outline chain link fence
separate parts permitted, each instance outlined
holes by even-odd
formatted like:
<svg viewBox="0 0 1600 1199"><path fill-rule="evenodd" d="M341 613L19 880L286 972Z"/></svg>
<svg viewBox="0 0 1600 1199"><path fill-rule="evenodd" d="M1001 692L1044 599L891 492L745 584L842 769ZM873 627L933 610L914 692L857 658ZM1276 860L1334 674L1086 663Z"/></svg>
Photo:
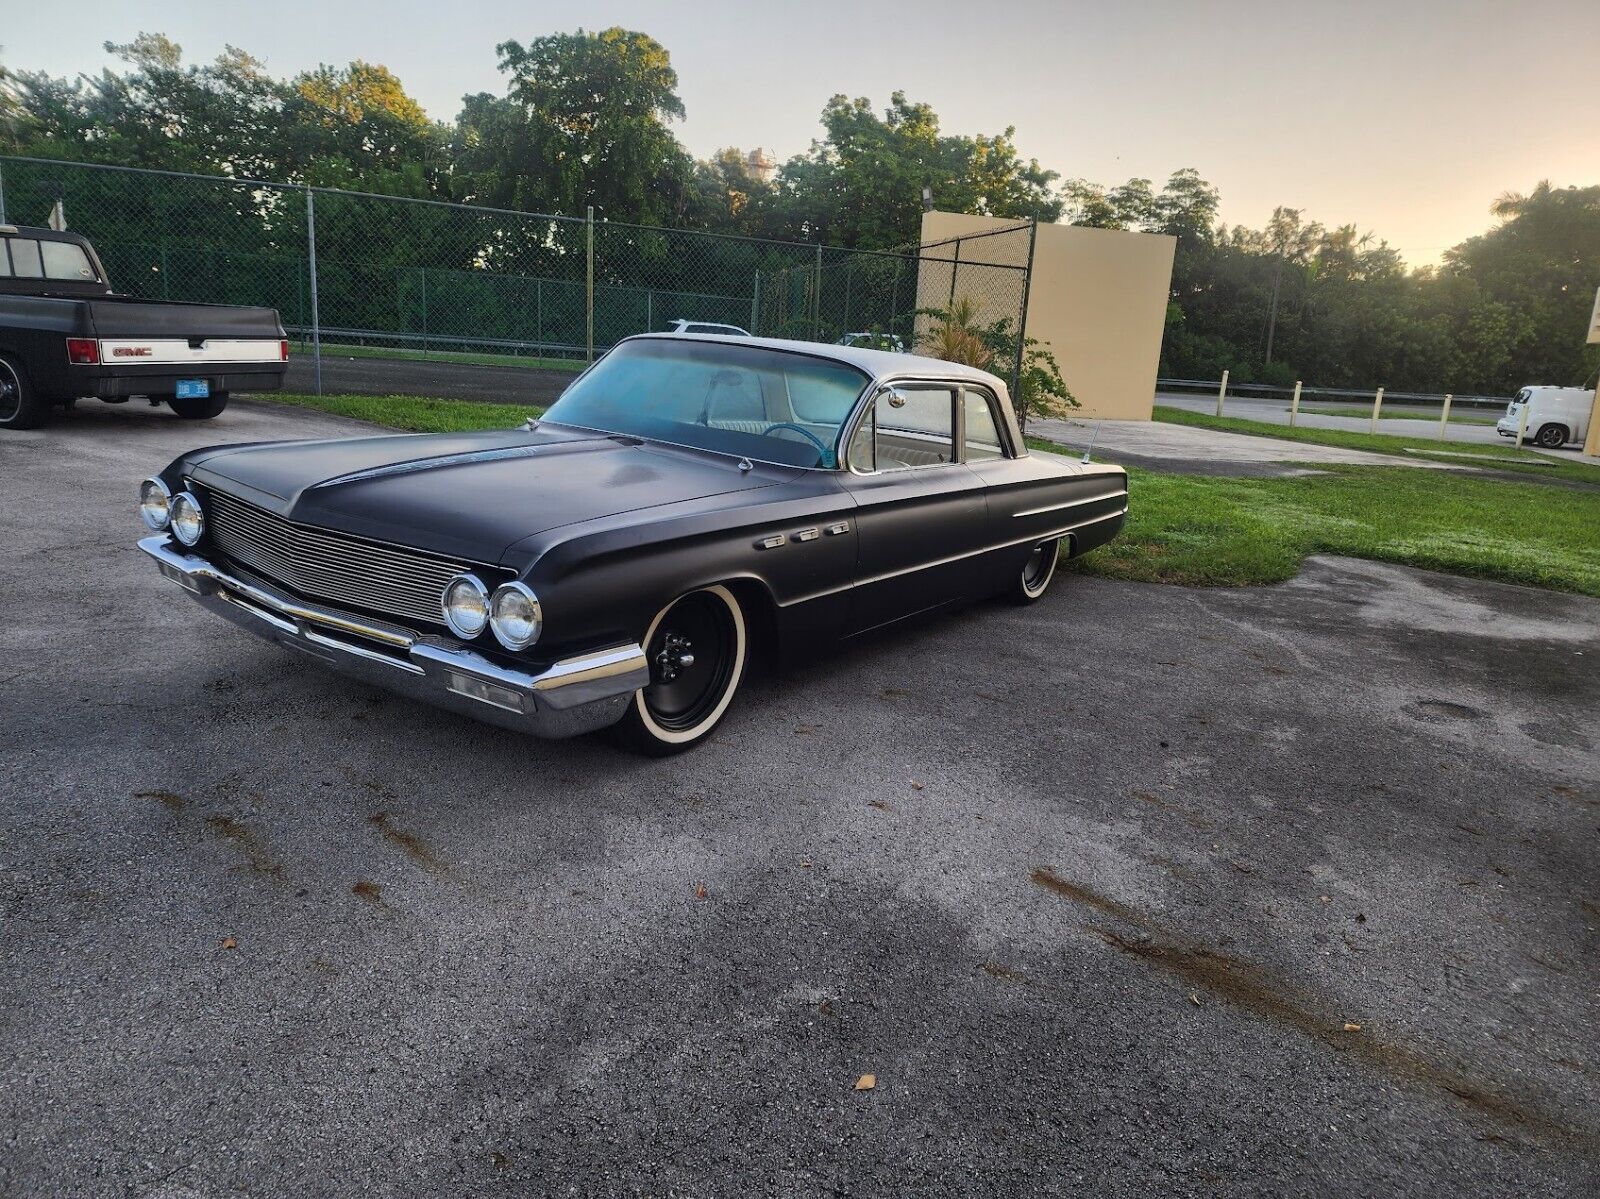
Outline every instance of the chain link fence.
<svg viewBox="0 0 1600 1199"><path fill-rule="evenodd" d="M43 225L59 200L68 226L93 241L117 290L136 296L196 302L271 306L319 358L322 344L586 360L632 333L665 330L679 320L733 325L758 335L916 351L957 299L965 299L984 324L1007 320L1019 333L1024 323L1033 241L1031 222L989 230L931 245L868 251L510 210L214 176L0 156L0 222ZM990 369L1014 376L1016 363L996 361Z"/></svg>

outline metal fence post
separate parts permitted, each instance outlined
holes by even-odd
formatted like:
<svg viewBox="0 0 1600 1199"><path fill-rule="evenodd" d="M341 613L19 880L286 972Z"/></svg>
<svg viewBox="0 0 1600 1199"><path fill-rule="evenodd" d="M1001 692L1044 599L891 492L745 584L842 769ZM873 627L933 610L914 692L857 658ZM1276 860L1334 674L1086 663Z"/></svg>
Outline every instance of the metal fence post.
<svg viewBox="0 0 1600 1199"><path fill-rule="evenodd" d="M542 279L536 279L536 302L535 339L539 346L539 350L542 356L544 348L543 344L542 301Z"/></svg>
<svg viewBox="0 0 1600 1199"><path fill-rule="evenodd" d="M812 340L818 340L820 331L821 278L823 251L822 243L816 244L815 255L814 278L813 290Z"/></svg>
<svg viewBox="0 0 1600 1199"><path fill-rule="evenodd" d="M649 332L653 330L653 291L647 288L646 293L646 312L645 331Z"/></svg>
<svg viewBox="0 0 1600 1199"><path fill-rule="evenodd" d="M322 372L316 243L314 197L313 189L308 186L306 192L308 247L308 261L310 284L315 390L318 395L322 394Z"/></svg>
<svg viewBox="0 0 1600 1199"><path fill-rule="evenodd" d="M1222 376L1217 397L1216 414L1219 418L1223 416L1224 402L1230 374L1229 370L1225 369L1222 374Z"/></svg>
<svg viewBox="0 0 1600 1199"><path fill-rule="evenodd" d="M761 274L759 269L755 271L751 303L750 332L759 336L759 305Z"/></svg>
<svg viewBox="0 0 1600 1199"><path fill-rule="evenodd" d="M1442 414L1440 420L1439 435L1439 439L1443 440L1446 438L1449 415L1453 398L1453 394L1447 394L1444 399Z"/></svg>
<svg viewBox="0 0 1600 1199"><path fill-rule="evenodd" d="M592 205L587 207L586 220L586 255L587 259L586 276L586 306L587 312L586 361L592 363L594 359L594 331L595 309L594 268L594 209Z"/></svg>
<svg viewBox="0 0 1600 1199"><path fill-rule="evenodd" d="M426 280L427 276L427 267L419 268L421 299L421 319L424 351L429 347L428 309Z"/></svg>
<svg viewBox="0 0 1600 1199"><path fill-rule="evenodd" d="M1384 388L1380 386L1375 392L1370 425L1370 432L1375 433L1379 432L1379 422L1384 392Z"/></svg>
<svg viewBox="0 0 1600 1199"><path fill-rule="evenodd" d="M1289 423L1291 427L1296 425L1302 389L1302 381L1297 380L1295 384L1291 404Z"/></svg>
<svg viewBox="0 0 1600 1199"><path fill-rule="evenodd" d="M1031 279L1034 263L1038 222L1036 213L1030 225L1027 268L1024 274L1017 333L1017 346L1011 381L1013 403L1021 413L1019 426L1025 428L1028 413L1025 399L1022 395L1022 373L1027 353L1026 340L1027 315L1031 296ZM960 243L958 238L955 249L955 258L959 261ZM956 267L952 264L952 295L954 290L954 272Z"/></svg>
<svg viewBox="0 0 1600 1199"><path fill-rule="evenodd" d="M5 190L3 164L0 164L0 224L6 224L6 213Z"/></svg>

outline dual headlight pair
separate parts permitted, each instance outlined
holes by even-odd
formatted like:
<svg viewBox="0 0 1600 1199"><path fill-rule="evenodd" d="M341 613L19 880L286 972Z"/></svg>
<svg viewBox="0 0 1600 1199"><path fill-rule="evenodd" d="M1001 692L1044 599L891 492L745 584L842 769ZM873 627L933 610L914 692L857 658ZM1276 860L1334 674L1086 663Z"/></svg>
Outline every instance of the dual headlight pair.
<svg viewBox="0 0 1600 1199"><path fill-rule="evenodd" d="M502 646L511 651L525 650L536 642L542 630L542 609L536 594L523 583L516 581L503 584L491 594L482 581L471 573L456 575L446 586L442 596L442 608L445 622L452 631L465 640L476 639L488 626Z"/></svg>
<svg viewBox="0 0 1600 1199"><path fill-rule="evenodd" d="M198 543L204 533L204 516L198 500L189 492L185 491L174 496L164 482L157 477L143 481L140 491L140 515L147 527L157 532L169 529L182 544L192 547Z"/></svg>
<svg viewBox="0 0 1600 1199"><path fill-rule="evenodd" d="M513 651L525 650L536 642L542 630L542 609L536 594L522 582L507 582L491 593L474 574L464 573L451 578L442 595L442 610L445 624L463 640L473 640L489 628L503 647ZM140 489L140 514L146 526L155 531L170 530L182 544L192 547L199 542L204 532L204 515L197 499L187 491L174 495L161 479L146 479Z"/></svg>

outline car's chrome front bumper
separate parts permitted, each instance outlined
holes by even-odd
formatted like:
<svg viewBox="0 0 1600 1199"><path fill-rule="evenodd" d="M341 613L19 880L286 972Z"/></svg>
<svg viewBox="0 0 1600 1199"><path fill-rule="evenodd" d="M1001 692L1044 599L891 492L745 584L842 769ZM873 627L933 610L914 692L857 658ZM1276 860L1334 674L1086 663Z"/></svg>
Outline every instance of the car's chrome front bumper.
<svg viewBox="0 0 1600 1199"><path fill-rule="evenodd" d="M504 667L456 641L385 624L295 598L263 582L243 579L182 546L164 533L140 539L139 547L155 560L162 574L187 590L200 604L259 636L305 653L332 669L412 698L522 732L545 737L572 736L610 725L622 716L633 693L649 682L647 661L639 644L621 645L557 661L532 672Z"/></svg>

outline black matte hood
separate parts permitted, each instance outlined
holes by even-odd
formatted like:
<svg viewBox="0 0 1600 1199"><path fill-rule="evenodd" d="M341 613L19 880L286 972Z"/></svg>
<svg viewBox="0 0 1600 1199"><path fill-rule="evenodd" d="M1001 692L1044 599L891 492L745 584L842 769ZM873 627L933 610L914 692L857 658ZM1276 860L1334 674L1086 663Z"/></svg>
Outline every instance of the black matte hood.
<svg viewBox="0 0 1600 1199"><path fill-rule="evenodd" d="M476 562L497 563L510 545L545 530L621 513L773 485L802 473L796 468L761 465L743 471L732 457L555 426L461 434L387 436L316 442L285 442L210 451L177 465L197 483L236 495L296 522Z"/></svg>

